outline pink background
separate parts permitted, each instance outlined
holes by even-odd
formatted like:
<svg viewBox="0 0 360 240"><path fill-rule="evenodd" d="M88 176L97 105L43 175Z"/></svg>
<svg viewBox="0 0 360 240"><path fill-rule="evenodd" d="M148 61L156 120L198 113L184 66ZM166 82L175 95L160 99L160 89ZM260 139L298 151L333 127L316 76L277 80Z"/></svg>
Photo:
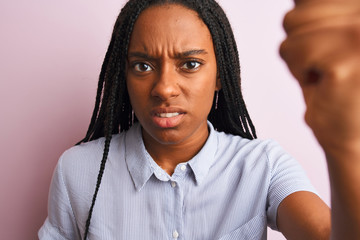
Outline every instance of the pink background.
<svg viewBox="0 0 360 240"><path fill-rule="evenodd" d="M10 240L37 239L37 232L46 217L47 194L53 169L61 153L83 137L88 125L95 98L97 79L115 19L124 2L117 0L97 1L93 0L61 1L35 0L0 1L0 107L1 111L0 138L0 190L0 238ZM329 204L329 187L324 156L311 132L305 125L303 119L304 106L299 88L296 82L290 75L285 65L278 56L278 47L284 36L281 26L282 17L292 4L290 0L282 1L254 0L250 1L222 0L220 2L228 14L238 41L242 69L243 89L246 101L260 138L272 138L276 140L303 165L309 177L325 201ZM269 231L269 239L284 239L280 234Z"/></svg>

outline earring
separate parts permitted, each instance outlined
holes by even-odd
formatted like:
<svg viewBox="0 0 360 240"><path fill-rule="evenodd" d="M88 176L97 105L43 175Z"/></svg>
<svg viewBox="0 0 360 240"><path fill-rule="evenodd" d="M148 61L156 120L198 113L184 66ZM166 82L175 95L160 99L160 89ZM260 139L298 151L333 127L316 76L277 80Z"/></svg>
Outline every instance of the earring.
<svg viewBox="0 0 360 240"><path fill-rule="evenodd" d="M134 123L134 110L132 110L131 118L132 126Z"/></svg>
<svg viewBox="0 0 360 240"><path fill-rule="evenodd" d="M219 91L215 91L215 110L217 110L218 106L218 97Z"/></svg>

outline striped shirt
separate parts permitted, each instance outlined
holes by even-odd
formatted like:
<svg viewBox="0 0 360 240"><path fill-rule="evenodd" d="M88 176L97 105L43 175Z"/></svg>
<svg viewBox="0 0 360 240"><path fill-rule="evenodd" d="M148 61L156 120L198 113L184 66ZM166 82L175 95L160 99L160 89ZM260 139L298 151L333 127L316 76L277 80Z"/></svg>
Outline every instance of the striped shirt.
<svg viewBox="0 0 360 240"><path fill-rule="evenodd" d="M297 191L314 191L303 170L297 162L272 140L250 140L216 131L209 122L210 134L205 144L198 154L189 161L177 165L172 177L159 167L146 150L141 135L141 126L137 123L128 131L114 136L111 143L108 160L94 210L89 231L88 239L107 240L119 239L130 240L150 239L159 240L206 240L217 239L221 240L244 239L266 239L267 226L277 230L276 221L277 209L281 201L290 194ZM49 195L48 216L39 233L40 240L82 239L86 221L103 152L104 138L70 148L62 155L54 172Z"/></svg>

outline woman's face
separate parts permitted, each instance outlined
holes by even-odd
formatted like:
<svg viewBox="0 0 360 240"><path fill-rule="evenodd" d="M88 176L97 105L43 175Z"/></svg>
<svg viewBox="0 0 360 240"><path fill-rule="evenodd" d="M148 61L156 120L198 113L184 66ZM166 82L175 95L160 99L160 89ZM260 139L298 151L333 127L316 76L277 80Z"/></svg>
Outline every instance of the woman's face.
<svg viewBox="0 0 360 240"><path fill-rule="evenodd" d="M215 90L219 89L216 60L211 35L207 27L198 16L196 12L179 5L169 4L171 5L153 6L141 13L134 26L130 41L128 53L127 78L127 86L132 107L143 129L144 141L156 141L161 144L167 145L171 144L194 143L208 136L207 120L212 104Z"/></svg>

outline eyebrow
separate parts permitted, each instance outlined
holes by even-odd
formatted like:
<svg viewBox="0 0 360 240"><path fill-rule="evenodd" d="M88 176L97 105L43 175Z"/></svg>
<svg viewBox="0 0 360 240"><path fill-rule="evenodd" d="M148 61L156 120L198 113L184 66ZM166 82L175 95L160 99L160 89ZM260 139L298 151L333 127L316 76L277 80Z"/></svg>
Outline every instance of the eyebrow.
<svg viewBox="0 0 360 240"><path fill-rule="evenodd" d="M202 49L192 49L194 50L190 50L180 53L176 54L175 57L176 58L188 57L194 55L204 55L208 54L206 50Z"/></svg>
<svg viewBox="0 0 360 240"><path fill-rule="evenodd" d="M178 53L176 53L174 57L178 59L195 55L205 55L209 53L206 50L202 49L192 49L194 50L189 50L184 52ZM142 52L130 52L128 55L128 57L138 57L146 59L153 60L157 58L149 55L149 54Z"/></svg>

